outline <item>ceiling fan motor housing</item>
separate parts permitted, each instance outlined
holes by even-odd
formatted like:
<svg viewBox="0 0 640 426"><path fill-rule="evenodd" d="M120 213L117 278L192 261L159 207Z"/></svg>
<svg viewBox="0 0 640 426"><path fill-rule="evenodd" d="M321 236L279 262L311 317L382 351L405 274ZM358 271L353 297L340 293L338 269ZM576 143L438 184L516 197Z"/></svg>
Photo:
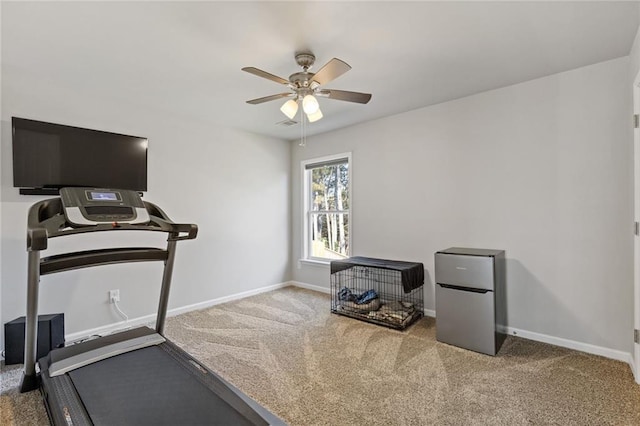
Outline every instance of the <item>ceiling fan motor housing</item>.
<svg viewBox="0 0 640 426"><path fill-rule="evenodd" d="M298 72L290 75L289 80L291 84L291 88L295 91L297 95L301 98L308 94L312 94L314 88L310 88L312 79L315 74L307 71L315 62L315 56L310 53L298 53L295 57L297 64L303 68L303 72ZM304 90L309 88L311 90Z"/></svg>
<svg viewBox="0 0 640 426"><path fill-rule="evenodd" d="M304 71L306 72L300 72L292 74L289 78L289 80L294 89L301 89L308 88L312 79L315 74L311 73Z"/></svg>
<svg viewBox="0 0 640 426"><path fill-rule="evenodd" d="M305 71L310 68L311 68L315 61L315 57L313 54L309 53L298 53L295 57L297 64L302 67Z"/></svg>

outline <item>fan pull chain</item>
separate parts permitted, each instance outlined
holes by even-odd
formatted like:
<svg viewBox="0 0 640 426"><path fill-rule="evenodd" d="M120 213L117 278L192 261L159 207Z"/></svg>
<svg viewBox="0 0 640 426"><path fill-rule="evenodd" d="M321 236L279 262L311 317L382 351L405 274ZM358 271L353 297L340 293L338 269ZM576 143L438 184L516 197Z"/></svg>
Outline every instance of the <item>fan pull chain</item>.
<svg viewBox="0 0 640 426"><path fill-rule="evenodd" d="M306 141L305 120L305 116L304 112L302 108L299 108L300 112L301 120L301 137L300 141L299 146L304 147L306 146Z"/></svg>

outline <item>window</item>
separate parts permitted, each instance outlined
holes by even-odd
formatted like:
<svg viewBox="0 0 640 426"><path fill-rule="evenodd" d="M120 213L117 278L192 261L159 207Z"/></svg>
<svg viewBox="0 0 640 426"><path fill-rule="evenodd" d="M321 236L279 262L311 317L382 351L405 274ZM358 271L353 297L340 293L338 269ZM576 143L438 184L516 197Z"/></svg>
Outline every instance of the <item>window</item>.
<svg viewBox="0 0 640 426"><path fill-rule="evenodd" d="M302 162L304 185L304 258L320 260L343 259L349 257L351 241L350 234L351 225L350 214L350 171L351 155L349 153Z"/></svg>

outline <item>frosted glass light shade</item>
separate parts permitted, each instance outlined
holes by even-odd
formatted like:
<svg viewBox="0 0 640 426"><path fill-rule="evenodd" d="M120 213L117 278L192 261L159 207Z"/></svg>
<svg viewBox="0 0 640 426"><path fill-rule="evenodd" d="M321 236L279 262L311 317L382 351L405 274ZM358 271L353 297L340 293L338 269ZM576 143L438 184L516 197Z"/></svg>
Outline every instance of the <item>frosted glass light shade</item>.
<svg viewBox="0 0 640 426"><path fill-rule="evenodd" d="M316 112L312 114L307 114L307 117L310 123L312 123L319 120L323 117L323 115L320 109L318 108Z"/></svg>
<svg viewBox="0 0 640 426"><path fill-rule="evenodd" d="M307 114L312 114L316 112L319 108L319 104L315 97L312 95L306 95L303 99L302 103L304 112Z"/></svg>
<svg viewBox="0 0 640 426"><path fill-rule="evenodd" d="M293 119L295 116L298 110L298 104L296 100L292 99L291 99L284 103L280 109L289 119Z"/></svg>

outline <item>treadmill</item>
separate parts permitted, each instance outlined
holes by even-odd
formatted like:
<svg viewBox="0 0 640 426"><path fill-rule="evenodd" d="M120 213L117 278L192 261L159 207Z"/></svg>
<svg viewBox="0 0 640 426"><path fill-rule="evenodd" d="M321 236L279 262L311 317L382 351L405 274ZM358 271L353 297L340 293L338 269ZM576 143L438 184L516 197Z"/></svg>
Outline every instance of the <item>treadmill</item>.
<svg viewBox="0 0 640 426"><path fill-rule="evenodd" d="M59 197L38 202L29 209L27 229L28 275L24 371L20 391L25 392L40 388L50 421L54 425L246 425L281 425L285 423L224 379L203 365L163 336L176 246L177 242L196 238L198 227L193 224L174 224L159 207L141 199L137 192L118 189L84 188L62 188ZM40 372L36 371L38 295L40 276L60 272L101 265L159 260L165 264L155 329L141 327L56 349L38 361ZM90 232L121 231L119 230L163 232L168 235L166 248L142 247L108 248L61 254L40 258L40 252L47 249L48 239Z"/></svg>

